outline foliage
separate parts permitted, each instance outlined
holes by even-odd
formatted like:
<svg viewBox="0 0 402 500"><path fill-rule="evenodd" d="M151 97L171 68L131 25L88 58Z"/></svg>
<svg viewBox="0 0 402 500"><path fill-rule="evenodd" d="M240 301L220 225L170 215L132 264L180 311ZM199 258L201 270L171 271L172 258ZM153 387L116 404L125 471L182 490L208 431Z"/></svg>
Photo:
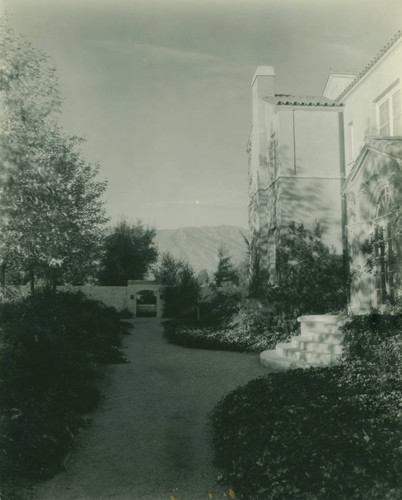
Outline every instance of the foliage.
<svg viewBox="0 0 402 500"><path fill-rule="evenodd" d="M394 305L401 301L402 297L400 277L402 276L402 269L401 265L402 259L401 234L397 224L398 218L393 214L385 227L376 224L362 246L362 252L366 255L367 259L365 269L379 280L383 279L383 275L387 275L388 286L383 283L382 292L385 295L381 299L389 305ZM392 282L393 286L389 286Z"/></svg>
<svg viewBox="0 0 402 500"><path fill-rule="evenodd" d="M307 229L301 224L291 223L288 228L281 236L276 256L276 268L275 275L265 286L261 298L270 305L273 316L284 314L295 318L303 314L319 314L337 312L345 307L347 302L347 283L342 256L337 254L334 249L327 247L322 240L322 231L318 223L312 230Z"/></svg>
<svg viewBox="0 0 402 500"><path fill-rule="evenodd" d="M154 241L156 234L156 228L144 226L140 220L135 224L130 224L123 220L116 224L105 238L104 243L104 254L101 263L101 268L99 274L99 281L100 285L119 286L126 286L128 280L143 279L150 267L157 260L158 252Z"/></svg>
<svg viewBox="0 0 402 500"><path fill-rule="evenodd" d="M132 312L127 308L125 308L119 311L119 316L121 319L122 320L129 320L133 318L134 316Z"/></svg>
<svg viewBox="0 0 402 500"><path fill-rule="evenodd" d="M18 478L32 479L46 477L60 468L63 458L72 446L74 437L87 420L83 416L99 402L99 392L96 385L100 364L125 361L119 349L121 334L120 320L117 311L92 300L85 299L82 294L56 293L49 290L43 290L20 301L0 304L0 319L2 326L0 342L0 476L2 486Z"/></svg>
<svg viewBox="0 0 402 500"><path fill-rule="evenodd" d="M361 315L352 317L342 328L344 334L343 347L343 359L349 363L355 362L361 360L371 364L377 361L380 348L385 342L388 343L402 334L402 313L388 314L382 314L375 310L367 315Z"/></svg>
<svg viewBox="0 0 402 500"><path fill-rule="evenodd" d="M261 298L265 296L266 289L269 284L269 273L261 264L262 259L261 250L258 244L261 237L260 231L255 231L253 236L250 240L244 237L248 249L249 263L249 281L248 285L250 296Z"/></svg>
<svg viewBox="0 0 402 500"><path fill-rule="evenodd" d="M201 269L198 273L196 277L198 282L201 287L204 286L208 286L210 283L210 277L208 271L205 269Z"/></svg>
<svg viewBox="0 0 402 500"><path fill-rule="evenodd" d="M181 259L177 259L168 252L164 252L159 264L154 271L155 278L166 286L163 295L165 303L164 315L167 317L188 317L195 316L195 309L198 302L200 291L200 285L193 269L189 264Z"/></svg>
<svg viewBox="0 0 402 500"><path fill-rule="evenodd" d="M0 204L0 221L2 228L0 242L0 257L3 277L9 267L14 277L20 275L22 279L29 278L33 291L36 278L41 278L53 286L65 282L81 284L93 273L100 255L100 245L103 225L106 219L101 197L106 187L106 183L97 181L98 167L87 163L81 158L78 148L83 141L75 137L66 137L58 123L61 103L55 70L49 66L46 56L13 33L3 18L0 33L0 54L3 64L0 74L0 173L0 186L2 193Z"/></svg>
<svg viewBox="0 0 402 500"><path fill-rule="evenodd" d="M218 263L217 270L214 274L214 287L218 288L226 284L239 285L239 278L238 273L233 264L231 260L231 256L227 254L227 249L223 245L218 248Z"/></svg>
<svg viewBox="0 0 402 500"><path fill-rule="evenodd" d="M245 335L244 332L240 332L234 329L219 329L209 326L201 326L197 324L184 324L172 321L164 323L164 337L171 343L180 345L186 347L207 349L214 350L224 350L242 352L260 352L271 347L267 341L267 337L262 333L257 333L251 332Z"/></svg>
<svg viewBox="0 0 402 500"><path fill-rule="evenodd" d="M260 352L267 349L273 349L278 342L287 340L294 331L295 327L294 323L282 318L275 318L275 322L268 322L266 315L266 308L256 299L235 300L236 310L228 321L224 314L225 321L217 322L217 314L209 311L209 315L200 322L184 323L173 322L165 324L164 336L172 343L188 347L221 350L226 350L246 352Z"/></svg>
<svg viewBox="0 0 402 500"><path fill-rule="evenodd" d="M244 298L246 291L243 287L236 286L229 282L227 282L219 287L212 287L212 294L207 302L202 305L202 309L201 320L203 324L212 325L216 327L226 327L230 318L238 311L240 302Z"/></svg>
<svg viewBox="0 0 402 500"><path fill-rule="evenodd" d="M344 327L344 351L340 366L329 368L316 368L269 374L233 391L218 404L213 413L215 454L217 464L223 468L223 480L231 484L240 492L266 500L280 498L321 499L360 499L377 500L398 498L402 487L402 459L400 446L402 435L402 313L381 315L374 311L366 316L355 316Z"/></svg>
<svg viewBox="0 0 402 500"><path fill-rule="evenodd" d="M373 492L376 486L386 484L388 488L401 487L402 462L399 449L402 428L400 419L395 413L389 414L374 386L371 391L359 392L352 386L346 386L340 383L343 371L341 367L328 368L317 368L269 374L233 391L220 402L213 412L215 456L217 465L224 469L223 479L241 493L265 500L281 498L320 499L364 498L364 492ZM390 401L397 394L389 392L386 399Z"/></svg>

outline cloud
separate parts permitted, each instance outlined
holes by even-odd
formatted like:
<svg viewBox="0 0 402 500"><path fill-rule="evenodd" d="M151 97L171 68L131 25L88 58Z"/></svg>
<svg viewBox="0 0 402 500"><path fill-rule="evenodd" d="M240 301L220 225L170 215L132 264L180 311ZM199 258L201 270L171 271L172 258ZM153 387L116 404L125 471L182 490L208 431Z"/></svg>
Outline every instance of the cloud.
<svg viewBox="0 0 402 500"><path fill-rule="evenodd" d="M120 52L131 52L135 51L147 53L156 58L173 60L186 63L210 63L223 61L220 58L212 55L195 52L186 51L178 49L173 49L148 43L144 43L133 41L111 40L90 40L90 44L97 46L102 48Z"/></svg>
<svg viewBox="0 0 402 500"><path fill-rule="evenodd" d="M178 67L182 67L186 68L190 67L191 71L197 70L202 71L203 77L210 79L238 80L250 73L250 65L242 64L231 62L219 57L208 54L167 47L159 45L128 40L111 40L93 39L88 42L93 47L112 52L115 57L118 55L150 65L150 64L166 68L171 67L173 72Z"/></svg>

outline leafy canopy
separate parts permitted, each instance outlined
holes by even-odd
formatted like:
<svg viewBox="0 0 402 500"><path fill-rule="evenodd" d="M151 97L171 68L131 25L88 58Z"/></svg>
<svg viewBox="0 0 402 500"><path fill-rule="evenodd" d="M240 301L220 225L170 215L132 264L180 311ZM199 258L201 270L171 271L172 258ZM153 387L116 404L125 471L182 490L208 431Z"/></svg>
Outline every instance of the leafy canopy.
<svg viewBox="0 0 402 500"><path fill-rule="evenodd" d="M97 181L99 167L90 165L81 158L79 150L81 138L65 136L59 123L61 101L55 69L49 65L47 56L17 35L8 27L7 20L2 18L0 28L0 56L2 63L0 70L0 186L2 193L0 201L0 261L3 275L8 270L29 276L33 291L35 279L40 278L53 285L64 282L81 284L92 275L100 256L100 246L103 226L107 220L102 199L107 183Z"/></svg>
<svg viewBox="0 0 402 500"><path fill-rule="evenodd" d="M218 248L218 263L217 270L214 274L214 285L218 288L225 284L229 283L235 285L239 285L239 275L232 262L231 256L228 253L227 248L223 245Z"/></svg>
<svg viewBox="0 0 402 500"><path fill-rule="evenodd" d="M198 300L200 291L200 285L193 269L190 264L181 259L178 259L168 252L162 254L160 262L154 271L155 278L163 284L167 286L164 293L165 307L165 316L174 317L191 314Z"/></svg>
<svg viewBox="0 0 402 500"><path fill-rule="evenodd" d="M128 280L139 279L143 279L152 264L156 262L158 255L158 251L154 239L156 235L156 228L144 226L140 220L135 224L131 224L123 220L117 223L110 232L104 239L104 250L99 277L99 284L104 285L125 286Z"/></svg>

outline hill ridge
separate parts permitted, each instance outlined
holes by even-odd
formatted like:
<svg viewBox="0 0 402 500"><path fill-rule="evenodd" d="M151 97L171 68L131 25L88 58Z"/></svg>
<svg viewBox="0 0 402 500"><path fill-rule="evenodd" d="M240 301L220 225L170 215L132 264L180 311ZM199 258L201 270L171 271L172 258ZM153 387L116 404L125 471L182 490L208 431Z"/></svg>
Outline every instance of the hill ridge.
<svg viewBox="0 0 402 500"><path fill-rule="evenodd" d="M233 264L238 264L246 259L247 252L247 248L242 235L247 235L247 230L241 227L228 225L220 225L218 226L184 227L169 229L163 229L157 230L156 237L156 242L158 246L160 255L165 252L170 252L175 258L181 258L186 261L194 268L196 272L205 269L209 272L215 271L218 261L218 248L223 244L227 249L232 258Z"/></svg>

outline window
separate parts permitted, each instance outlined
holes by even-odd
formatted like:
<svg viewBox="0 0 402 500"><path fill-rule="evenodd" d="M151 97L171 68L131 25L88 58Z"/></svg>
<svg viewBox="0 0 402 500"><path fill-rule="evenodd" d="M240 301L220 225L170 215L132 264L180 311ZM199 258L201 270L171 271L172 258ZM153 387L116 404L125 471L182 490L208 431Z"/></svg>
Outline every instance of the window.
<svg viewBox="0 0 402 500"><path fill-rule="evenodd" d="M376 298L377 306L385 304L389 300L393 300L395 291L395 278L396 272L395 263L395 259L398 252L396 246L395 235L392 224L389 222L384 225L377 226L375 230L374 256L375 262L375 278Z"/></svg>
<svg viewBox="0 0 402 500"><path fill-rule="evenodd" d="M402 135L401 118L401 97L400 90L399 90L393 94L392 97L393 123L393 135Z"/></svg>
<svg viewBox="0 0 402 500"><path fill-rule="evenodd" d="M398 263L401 251L398 239L395 234L394 226L390 218L392 210L392 195L389 186L384 186L381 190L378 196L376 206L376 222L374 232L374 249L375 278L376 300L377 306L384 305L388 300L392 301L394 297L397 278Z"/></svg>
<svg viewBox="0 0 402 500"><path fill-rule="evenodd" d="M381 190L378 196L376 206L376 218L384 217L390 213L391 209L392 196L390 190L389 186L385 185Z"/></svg>
<svg viewBox="0 0 402 500"><path fill-rule="evenodd" d="M401 107L401 96L400 89L397 89L387 95L383 100L378 103L378 117L379 135L384 136L391 136L402 135L402 127L401 116L402 112Z"/></svg>

